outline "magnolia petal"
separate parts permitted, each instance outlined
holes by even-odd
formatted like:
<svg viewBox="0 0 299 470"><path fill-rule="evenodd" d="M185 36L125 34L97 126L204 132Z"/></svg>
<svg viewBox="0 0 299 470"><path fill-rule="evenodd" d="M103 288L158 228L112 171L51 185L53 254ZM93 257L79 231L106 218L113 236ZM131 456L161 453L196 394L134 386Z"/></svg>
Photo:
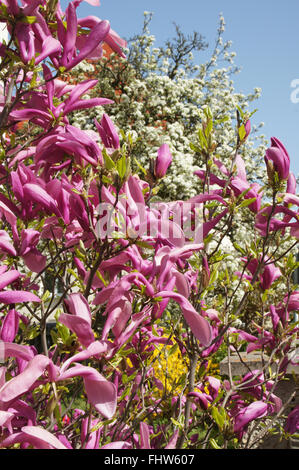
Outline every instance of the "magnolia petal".
<svg viewBox="0 0 299 470"><path fill-rule="evenodd" d="M234 431L236 432L241 431L244 427L248 426L246 425L253 420L266 415L267 413L268 405L262 401L257 401L252 403L248 406L243 409L239 412L235 418Z"/></svg>
<svg viewBox="0 0 299 470"><path fill-rule="evenodd" d="M170 439L168 443L165 448L166 449L176 449L176 445L179 434L179 430L177 429L176 429L173 435Z"/></svg>
<svg viewBox="0 0 299 470"><path fill-rule="evenodd" d="M148 316L150 312L146 309L143 310L133 315L131 320L128 326L127 327L120 335L116 340L116 343L119 348L132 336L134 332L139 326Z"/></svg>
<svg viewBox="0 0 299 470"><path fill-rule="evenodd" d="M0 230L0 250L12 256L16 256L16 251L7 232L3 230Z"/></svg>
<svg viewBox="0 0 299 470"><path fill-rule="evenodd" d="M45 268L47 259L46 256L42 255L38 250L34 249L22 256L26 265L30 271L37 273L41 272L44 268Z"/></svg>
<svg viewBox="0 0 299 470"><path fill-rule="evenodd" d="M16 291L4 291L0 292L0 302L4 303L5 304L9 304L27 302L41 302L41 301L36 295L31 293L31 292L15 290Z"/></svg>
<svg viewBox="0 0 299 470"><path fill-rule="evenodd" d="M16 416L13 413L5 411L0 410L0 427L7 427L10 433L14 432L12 430L11 420Z"/></svg>
<svg viewBox="0 0 299 470"><path fill-rule="evenodd" d="M35 382L42 374L49 363L50 359L43 355L36 355L29 361L26 367L23 372L18 375L14 377L3 385L0 390L0 403L7 404L18 397L29 391L31 387Z"/></svg>
<svg viewBox="0 0 299 470"><path fill-rule="evenodd" d="M148 425L144 422L140 422L140 448L143 449L151 449L150 442L150 438L149 429Z"/></svg>
<svg viewBox="0 0 299 470"><path fill-rule="evenodd" d="M85 0L86 2L93 6L100 6L100 0Z"/></svg>
<svg viewBox="0 0 299 470"><path fill-rule="evenodd" d="M76 354L65 361L61 367L60 372L61 373L65 371L69 366L71 363L85 360L91 357L92 356L98 356L98 355L107 351L107 343L100 341L95 341L89 345L86 349Z"/></svg>
<svg viewBox="0 0 299 470"><path fill-rule="evenodd" d="M79 376L83 377L86 392L88 399L98 412L102 414L105 418L110 419L115 413L117 402L117 391L115 385L111 382L107 381L98 371L91 367L80 365L75 365L59 376L57 380L65 380L72 377Z"/></svg>
<svg viewBox="0 0 299 470"><path fill-rule="evenodd" d="M16 270L10 270L0 275L0 291L8 285L12 283L20 277L20 273Z"/></svg>
<svg viewBox="0 0 299 470"><path fill-rule="evenodd" d="M91 328L90 323L83 318L74 315L62 313L59 318L59 322L62 323L66 326L77 335L79 342L84 346L89 346L95 339L93 330Z"/></svg>
<svg viewBox="0 0 299 470"><path fill-rule="evenodd" d="M163 291L156 294L156 297L171 298L179 303L180 306L185 319L194 335L204 346L209 346L212 340L212 330L209 322L198 313L186 298L179 294L173 292L167 291Z"/></svg>
<svg viewBox="0 0 299 470"><path fill-rule="evenodd" d="M102 106L115 103L113 102L115 101L105 98L90 98L92 99L79 100L71 105L68 105L67 110L63 111L66 113L64 114L69 113L74 111L75 110L85 109L92 108L98 106Z"/></svg>
<svg viewBox="0 0 299 470"><path fill-rule="evenodd" d="M38 426L24 426L21 432L12 434L2 441L0 445L5 448L13 445L17 443L26 443L31 444L34 448L39 449L67 449L67 447L63 445L61 441L48 431Z"/></svg>
<svg viewBox="0 0 299 470"><path fill-rule="evenodd" d="M121 334L124 329L126 324L130 317L132 313L132 303L128 301L125 301L123 305L123 310L122 308L121 314L117 319L112 329L112 331L115 337L117 337Z"/></svg>
<svg viewBox="0 0 299 470"><path fill-rule="evenodd" d="M56 438L53 434L46 430L38 426L26 426L22 428L22 432L27 436L32 437L43 442L50 445L52 448L57 449L68 449L61 442L60 440Z"/></svg>
<svg viewBox="0 0 299 470"><path fill-rule="evenodd" d="M57 53L61 51L61 46L60 42L51 36L47 36L43 42L42 46L42 50L38 57L35 60L35 65L37 65L50 55Z"/></svg>
<svg viewBox="0 0 299 470"><path fill-rule="evenodd" d="M37 184L31 183L26 183L23 188L25 197L29 198L35 202L40 204L45 208L52 212L57 216L60 217L61 215L59 210L58 209L56 201L49 195L49 193Z"/></svg>
<svg viewBox="0 0 299 470"><path fill-rule="evenodd" d="M78 55L66 66L66 70L72 68L84 59L98 46L100 42L104 40L109 32L110 28L110 24L108 21L104 20L94 26L86 40L85 44Z"/></svg>
<svg viewBox="0 0 299 470"><path fill-rule="evenodd" d="M90 324L91 324L91 314L89 306L87 301L83 295L79 293L74 293L69 295L65 301L66 307L67 305L68 310L71 314L75 315L84 319Z"/></svg>
<svg viewBox="0 0 299 470"><path fill-rule="evenodd" d="M67 60L70 56L71 59L75 50L77 34L77 25L78 27L77 21L76 8L73 2L70 2L66 10L67 29L65 34L65 38L63 42L63 47L64 45L63 52L61 62L63 65L67 65Z"/></svg>
<svg viewBox="0 0 299 470"><path fill-rule="evenodd" d="M0 332L0 337L2 341L9 342L13 342L18 331L19 327L19 316L18 311L17 313L15 309L11 309L6 315L2 322L2 324Z"/></svg>
<svg viewBox="0 0 299 470"><path fill-rule="evenodd" d="M175 284L179 294L183 295L184 297L189 298L190 292L190 286L184 274L176 270L173 270L172 274L173 274L176 280L175 279Z"/></svg>
<svg viewBox="0 0 299 470"><path fill-rule="evenodd" d="M2 341L0 343L0 352L1 350L0 358L2 358L6 359L10 357L14 357L18 359L21 359L25 361L30 361L34 356L34 354L30 346L24 345L19 345L19 344Z"/></svg>
<svg viewBox="0 0 299 470"><path fill-rule="evenodd" d="M117 441L106 444L99 449L131 449L131 444L124 441Z"/></svg>

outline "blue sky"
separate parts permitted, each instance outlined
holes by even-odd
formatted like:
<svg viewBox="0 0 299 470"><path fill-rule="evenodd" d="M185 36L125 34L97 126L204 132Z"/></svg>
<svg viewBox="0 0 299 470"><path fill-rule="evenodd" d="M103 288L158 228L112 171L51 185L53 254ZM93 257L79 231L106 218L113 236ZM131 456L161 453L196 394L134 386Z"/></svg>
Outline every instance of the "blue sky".
<svg viewBox="0 0 299 470"><path fill-rule="evenodd" d="M195 30L201 33L212 48L214 44L220 12L224 16L226 23L225 39L234 42L231 49L237 53L235 63L243 69L235 79L235 90L249 93L256 87L262 88L262 95L255 105L259 110L253 117L256 123L265 122L263 132L269 140L272 135L278 137L288 149L291 159L291 168L297 176L299 169L299 2L295 0L251 0L250 2L237 0L118 0L101 0L101 7L93 7L83 1L78 9L79 17L94 15L110 21L112 28L118 32L120 36L128 38L141 30L143 22L143 11L152 11L154 15L150 30L156 37L157 45L162 44L165 39L173 37L173 22L177 23L186 34ZM291 94L297 90L298 103L291 102ZM291 82L297 79L296 89L291 87ZM62 0L62 6L67 5L68 1Z"/></svg>

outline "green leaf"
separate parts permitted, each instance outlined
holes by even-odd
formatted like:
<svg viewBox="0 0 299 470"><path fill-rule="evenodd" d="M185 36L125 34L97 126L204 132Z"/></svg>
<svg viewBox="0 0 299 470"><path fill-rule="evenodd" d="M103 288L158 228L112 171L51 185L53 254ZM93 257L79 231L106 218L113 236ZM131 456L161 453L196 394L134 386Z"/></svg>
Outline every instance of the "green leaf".
<svg viewBox="0 0 299 470"><path fill-rule="evenodd" d="M250 117L254 114L259 110L257 108L249 114L249 118L252 118Z"/></svg>
<svg viewBox="0 0 299 470"><path fill-rule="evenodd" d="M213 129L213 121L211 118L209 121L208 119L207 125L205 129L205 134L207 137L210 136L211 133Z"/></svg>
<svg viewBox="0 0 299 470"><path fill-rule="evenodd" d="M57 321L56 327L59 335L65 344L66 344L68 339L69 339L70 335L70 330L64 325L58 322Z"/></svg>
<svg viewBox="0 0 299 470"><path fill-rule="evenodd" d="M219 409L216 407L212 407L211 412L212 416L214 419L220 431L222 431L225 423L226 415L224 408L220 408L220 412ZM223 412L224 410L224 414Z"/></svg>
<svg viewBox="0 0 299 470"><path fill-rule="evenodd" d="M170 417L171 421L176 427L181 428L182 428L182 426L180 422L176 420L172 417L171 418Z"/></svg>
<svg viewBox="0 0 299 470"><path fill-rule="evenodd" d="M198 135L199 139L202 149L207 149L207 145L208 146L206 138L201 128L198 131Z"/></svg>
<svg viewBox="0 0 299 470"><path fill-rule="evenodd" d="M242 119L243 121L244 114L243 110L238 106L236 106L236 107L239 112Z"/></svg>
<svg viewBox="0 0 299 470"><path fill-rule="evenodd" d="M211 437L210 441L209 441L212 447L212 448L217 449L221 449L221 448L213 437L212 439Z"/></svg>
<svg viewBox="0 0 299 470"><path fill-rule="evenodd" d="M176 342L169 350L168 355L170 356L174 354L175 354L175 353L178 349L178 345Z"/></svg>
<svg viewBox="0 0 299 470"><path fill-rule="evenodd" d="M42 302L46 302L49 298L51 294L48 290L46 290L41 299Z"/></svg>
<svg viewBox="0 0 299 470"><path fill-rule="evenodd" d="M98 272L97 270L96 275L101 281L103 283L106 288L108 284L107 282L103 277L99 271Z"/></svg>
<svg viewBox="0 0 299 470"><path fill-rule="evenodd" d="M214 268L213 271L211 273L209 283L210 285L217 281L219 273L218 268L217 270L217 266L215 270Z"/></svg>
<svg viewBox="0 0 299 470"><path fill-rule="evenodd" d="M230 118L227 116L224 117L216 120L215 119L215 124L219 124L229 121Z"/></svg>
<svg viewBox="0 0 299 470"><path fill-rule="evenodd" d="M234 248L238 251L243 255L247 254L246 253L246 252L240 245L235 242L233 244Z"/></svg>
<svg viewBox="0 0 299 470"><path fill-rule="evenodd" d="M144 241L139 240L135 243L139 246L146 249L150 249L152 250L155 248L152 245Z"/></svg>
<svg viewBox="0 0 299 470"><path fill-rule="evenodd" d="M251 204L256 201L256 198L252 198L248 199L245 199L245 200L241 202L242 203L238 205L238 208L241 208L249 206Z"/></svg>
<svg viewBox="0 0 299 470"><path fill-rule="evenodd" d="M128 383L128 378L127 374L123 373L122 376L122 382L124 385Z"/></svg>
<svg viewBox="0 0 299 470"><path fill-rule="evenodd" d="M61 428L62 426L61 419L60 408L58 404L57 404L54 410L54 416L59 427Z"/></svg>
<svg viewBox="0 0 299 470"><path fill-rule="evenodd" d="M36 22L37 18L34 16L24 16L21 20L22 23L30 24L34 24Z"/></svg>
<svg viewBox="0 0 299 470"><path fill-rule="evenodd" d="M103 155L105 163L106 169L108 170L112 170L116 168L115 165L115 164L111 158L106 151L103 150Z"/></svg>
<svg viewBox="0 0 299 470"><path fill-rule="evenodd" d="M243 124L239 127L238 131L240 140L243 141L246 136L246 132L244 124Z"/></svg>
<svg viewBox="0 0 299 470"><path fill-rule="evenodd" d="M144 175L147 175L147 171L145 169L135 157L134 160L139 169L143 172Z"/></svg>
<svg viewBox="0 0 299 470"><path fill-rule="evenodd" d="M124 155L117 161L116 165L118 173L120 177L120 179L123 179L126 174L127 167L126 156Z"/></svg>

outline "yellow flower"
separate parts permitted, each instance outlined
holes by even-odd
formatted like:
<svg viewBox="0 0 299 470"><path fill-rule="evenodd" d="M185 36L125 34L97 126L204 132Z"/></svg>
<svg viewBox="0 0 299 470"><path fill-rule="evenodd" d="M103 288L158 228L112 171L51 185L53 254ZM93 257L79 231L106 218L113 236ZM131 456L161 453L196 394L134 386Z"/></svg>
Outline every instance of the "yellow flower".
<svg viewBox="0 0 299 470"><path fill-rule="evenodd" d="M149 359L149 364L151 364L154 370L154 377L160 381L163 384L164 390L156 389L153 394L160 397L165 393L175 396L182 392L186 383L187 377L189 370L189 365L188 356L183 357L178 346L171 345L157 344L154 351ZM208 362L207 373L210 375L219 375L219 365L214 363L210 359ZM196 370L198 371L200 367L200 362ZM184 376L184 380L179 380Z"/></svg>

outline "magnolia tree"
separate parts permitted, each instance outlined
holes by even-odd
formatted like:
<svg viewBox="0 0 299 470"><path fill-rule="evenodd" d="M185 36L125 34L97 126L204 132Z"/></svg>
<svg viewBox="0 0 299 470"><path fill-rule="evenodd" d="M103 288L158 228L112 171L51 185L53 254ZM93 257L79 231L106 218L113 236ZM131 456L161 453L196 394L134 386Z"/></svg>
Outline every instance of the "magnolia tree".
<svg viewBox="0 0 299 470"><path fill-rule="evenodd" d="M71 1L64 13L58 1L1 0L0 21L8 26L9 40L0 45L2 91L1 104L0 279L1 324L0 335L0 447L5 448L70 449L151 449L248 447L248 426L267 423L264 434L278 421L284 423L280 432L286 436L298 432L298 407L290 410L276 394L277 384L285 378L288 365L295 362L297 327L293 317L299 307L299 294L291 280L292 273L297 266L291 251L299 236L298 207L295 178L290 172L290 159L285 147L274 137L264 159L268 175L263 187L248 179L241 151L250 131L248 116L239 111L233 152L222 160L214 141L224 122L216 119L211 109L205 108L193 147L204 163L196 172L201 191L185 201L153 201L157 188L174 161L167 142L160 145L144 179L133 173L131 167L131 137L118 133L107 113L95 122L94 131L83 130L70 124L69 113L112 104L107 97L84 97L98 82L92 78L73 85L62 79L83 60L101 55L103 44L107 44L122 57L122 41L106 21L95 18L78 19L76 10L81 0ZM232 288L231 279L217 267L222 260L221 245L239 212L249 214L252 219L254 236L246 241L245 248L238 244L238 269L235 274L236 287ZM240 355L243 350L260 352L262 367L239 376L222 377L211 371L211 360L219 354ZM169 379L163 356L180 358L185 367ZM47 340L47 322L55 317L51 343ZM251 318L246 328L239 328L238 320L241 316ZM279 299L275 292L282 285ZM39 336L41 345L32 343ZM217 235L216 247L210 244Z"/></svg>

